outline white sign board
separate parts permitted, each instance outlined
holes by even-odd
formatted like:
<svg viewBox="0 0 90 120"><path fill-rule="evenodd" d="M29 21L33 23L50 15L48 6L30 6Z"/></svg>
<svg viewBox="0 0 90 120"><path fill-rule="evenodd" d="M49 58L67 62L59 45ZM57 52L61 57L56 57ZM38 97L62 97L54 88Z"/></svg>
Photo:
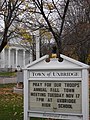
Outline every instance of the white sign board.
<svg viewBox="0 0 90 120"><path fill-rule="evenodd" d="M71 80L74 82L64 81L60 81L54 80L56 81L43 81L45 82L40 81L36 82L38 81L30 81L29 86L29 110L34 111L52 112L69 113L74 113L81 114L82 110L81 97L82 97L81 86L81 81L75 81Z"/></svg>
<svg viewBox="0 0 90 120"><path fill-rule="evenodd" d="M88 70L87 72L88 65L84 65L86 64L76 62L69 58L65 57L69 60L64 61L61 63L56 60L58 59L52 59L54 60L49 63L46 63L45 60L46 59L40 58L40 60L33 64L32 64L26 68L24 75L25 77L24 84L24 120L27 120L31 118L29 117L37 117L48 118L59 119L64 120L62 119L73 120L89 120L89 107L88 109L89 104L88 103L89 101L88 96L89 98L88 91ZM65 66L65 63L69 63L67 64ZM53 62L53 66L52 68L52 64Z"/></svg>

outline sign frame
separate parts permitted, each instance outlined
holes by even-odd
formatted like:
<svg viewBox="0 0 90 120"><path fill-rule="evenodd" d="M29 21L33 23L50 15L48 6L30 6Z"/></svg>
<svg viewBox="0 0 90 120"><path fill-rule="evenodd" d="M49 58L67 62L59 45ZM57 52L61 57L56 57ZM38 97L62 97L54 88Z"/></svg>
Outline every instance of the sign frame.
<svg viewBox="0 0 90 120"><path fill-rule="evenodd" d="M61 66L61 62L59 68L57 67L56 66L57 59L53 58L52 60L53 64L53 66L55 62L55 67L52 68L51 66L51 69L48 63L49 69L46 67L45 69L45 65L42 64L42 61L46 61L44 60L48 57L46 56L42 58L41 58L35 62L27 66L26 67L24 70L24 120L30 120L30 117L40 117L47 118L60 119L65 120L63 119L72 120L89 120L89 87L88 83L89 79L88 75L89 77L88 70L89 66L80 62L76 61L72 59L62 55L62 58L66 60L67 61L69 61L72 65L72 61L74 65L75 63L74 67L72 67L66 68L68 67L64 65L62 61L62 65ZM29 99L28 101L29 95L29 81L33 81L37 80L35 81L41 80L56 81L54 80L62 81L60 80L67 81L65 80L70 81L72 81L73 78L74 81L78 80L76 81L81 81L82 93L82 101L81 99L82 105L82 110L81 114L66 113L52 112L48 112L48 111L44 113L40 111L33 111L29 110ZM46 77L38 76L40 77L34 76L33 75L32 77L31 72L37 72L44 71L42 72L51 71L56 71L54 70L63 71L67 71L69 70L74 71L72 70L76 71L80 71L81 73L81 78L80 76L75 78L76 77L71 77L71 79L69 75L69 77L60 77L60 76L56 78L54 75L54 77L52 76ZM38 62L39 64L41 61L41 66L43 66L43 68L40 67L40 63L39 65L39 69L37 66ZM44 64L46 64L45 62ZM78 66L75 66L76 65Z"/></svg>

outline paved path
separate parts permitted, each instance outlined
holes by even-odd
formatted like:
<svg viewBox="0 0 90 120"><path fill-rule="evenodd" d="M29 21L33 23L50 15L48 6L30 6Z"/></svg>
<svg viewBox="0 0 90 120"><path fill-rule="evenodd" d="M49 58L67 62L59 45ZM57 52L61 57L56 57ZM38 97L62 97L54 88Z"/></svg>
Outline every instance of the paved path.
<svg viewBox="0 0 90 120"><path fill-rule="evenodd" d="M4 84L11 83L17 83L17 81L16 77L0 77L0 84Z"/></svg>

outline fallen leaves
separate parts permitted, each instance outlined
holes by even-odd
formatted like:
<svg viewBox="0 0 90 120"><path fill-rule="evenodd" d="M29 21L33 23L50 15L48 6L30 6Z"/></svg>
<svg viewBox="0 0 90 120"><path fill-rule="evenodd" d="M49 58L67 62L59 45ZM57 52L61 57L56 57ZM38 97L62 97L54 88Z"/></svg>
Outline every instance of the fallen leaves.
<svg viewBox="0 0 90 120"><path fill-rule="evenodd" d="M13 89L14 85L13 86L11 85L9 86L5 85L1 87L1 84L0 86L0 119L3 120L22 120L23 118L23 96L21 95L19 95L15 93L13 93Z"/></svg>

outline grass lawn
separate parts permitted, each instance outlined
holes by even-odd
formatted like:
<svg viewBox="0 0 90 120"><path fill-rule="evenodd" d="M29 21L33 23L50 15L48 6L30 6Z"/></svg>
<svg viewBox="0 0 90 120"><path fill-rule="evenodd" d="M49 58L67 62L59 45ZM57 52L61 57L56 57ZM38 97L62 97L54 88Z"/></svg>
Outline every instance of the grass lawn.
<svg viewBox="0 0 90 120"><path fill-rule="evenodd" d="M14 76L12 77L16 76L16 72L0 72L0 77L11 77Z"/></svg>
<svg viewBox="0 0 90 120"><path fill-rule="evenodd" d="M23 99L22 95L20 95L13 93L13 89L12 89L15 85L16 84L12 84L2 85L0 83L0 120L23 120Z"/></svg>

